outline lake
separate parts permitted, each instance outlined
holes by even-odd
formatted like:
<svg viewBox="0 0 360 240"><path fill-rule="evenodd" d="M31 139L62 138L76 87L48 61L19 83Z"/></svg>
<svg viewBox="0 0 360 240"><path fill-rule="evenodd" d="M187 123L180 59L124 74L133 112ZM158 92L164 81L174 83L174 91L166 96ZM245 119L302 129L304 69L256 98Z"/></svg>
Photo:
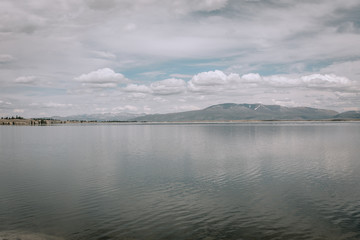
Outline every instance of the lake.
<svg viewBox="0 0 360 240"><path fill-rule="evenodd" d="M207 124L105 124L42 126L0 126L0 237L11 233L44 234L68 240L123 239L202 239L206 240L229 239L247 240L260 239L360 239L360 122L260 122L259 123Z"/></svg>

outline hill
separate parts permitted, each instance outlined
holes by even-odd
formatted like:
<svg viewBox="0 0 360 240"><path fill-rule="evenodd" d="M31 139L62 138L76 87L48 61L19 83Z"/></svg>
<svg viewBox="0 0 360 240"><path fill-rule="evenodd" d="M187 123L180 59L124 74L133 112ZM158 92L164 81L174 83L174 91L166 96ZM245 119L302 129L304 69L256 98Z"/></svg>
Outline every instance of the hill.
<svg viewBox="0 0 360 240"><path fill-rule="evenodd" d="M322 120L335 118L340 113L330 110L305 107L287 107L276 105L250 104L244 104L226 103L211 106L201 110L164 114L160 114L148 115L134 118L130 120L137 121L162 122L172 122L195 121L220 121L243 120Z"/></svg>
<svg viewBox="0 0 360 240"><path fill-rule="evenodd" d="M348 112L344 112L339 114L334 117L337 119L360 119L360 111L346 111Z"/></svg>

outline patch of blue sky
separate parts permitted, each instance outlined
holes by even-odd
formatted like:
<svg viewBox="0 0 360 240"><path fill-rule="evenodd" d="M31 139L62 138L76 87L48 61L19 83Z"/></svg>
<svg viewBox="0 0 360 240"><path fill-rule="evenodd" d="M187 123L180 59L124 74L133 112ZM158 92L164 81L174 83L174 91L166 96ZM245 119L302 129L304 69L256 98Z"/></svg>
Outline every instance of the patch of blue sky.
<svg viewBox="0 0 360 240"><path fill-rule="evenodd" d="M323 60L321 61L311 61L307 62L306 68L305 70L309 72L316 72L321 70L322 69L335 63L339 63L351 61L356 61L360 60L360 57L358 56L354 56L352 57L340 58Z"/></svg>
<svg viewBox="0 0 360 240"><path fill-rule="evenodd" d="M277 75L286 74L294 74L292 73L304 74L316 72L320 71L322 69L335 63L359 60L360 56L355 58L344 58L334 59L307 61L303 61L293 62L282 64L266 64L254 65L255 72L263 76Z"/></svg>

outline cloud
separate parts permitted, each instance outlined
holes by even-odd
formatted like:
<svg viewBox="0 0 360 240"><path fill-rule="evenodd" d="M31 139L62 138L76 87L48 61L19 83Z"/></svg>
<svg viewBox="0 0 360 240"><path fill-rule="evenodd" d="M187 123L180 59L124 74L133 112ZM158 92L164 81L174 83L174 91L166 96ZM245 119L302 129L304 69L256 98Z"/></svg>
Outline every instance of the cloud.
<svg viewBox="0 0 360 240"><path fill-rule="evenodd" d="M16 78L14 81L14 82L19 84L34 85L38 84L38 78L34 76L23 76Z"/></svg>
<svg viewBox="0 0 360 240"><path fill-rule="evenodd" d="M262 81L262 76L261 78L260 74L256 73L247 73L249 74L245 74L240 77L247 82L254 83L258 83Z"/></svg>
<svg viewBox="0 0 360 240"><path fill-rule="evenodd" d="M171 1L173 6L176 10L177 13L183 13L195 11L200 11L209 12L222 9L223 8L227 5L228 1L229 0L200 0L196 1L186 0L174 0L176 1Z"/></svg>
<svg viewBox="0 0 360 240"><path fill-rule="evenodd" d="M112 69L108 68L104 68L89 73L80 75L80 76L75 78L76 81L82 82L84 86L92 88L113 88L117 87L119 83L126 83L130 81L126 78L125 78L123 74L119 73L115 73Z"/></svg>
<svg viewBox="0 0 360 240"><path fill-rule="evenodd" d="M355 81L351 81L347 78L342 76L338 76L334 74L311 74L309 75L300 76L296 77L293 77L277 75L262 77L263 81L259 81L259 84L262 84L262 86L267 86L275 88L279 87L282 88L305 88L310 89L325 90L346 91L354 91L357 85Z"/></svg>
<svg viewBox="0 0 360 240"><path fill-rule="evenodd" d="M332 74L344 76L348 77L350 80L359 82L360 84L360 60L356 60L352 61L349 61L335 62L321 69L320 70L321 73L328 74Z"/></svg>
<svg viewBox="0 0 360 240"><path fill-rule="evenodd" d="M143 93L151 93L152 91L148 86L142 85L132 84L128 84L127 86L122 89L126 92Z"/></svg>
<svg viewBox="0 0 360 240"><path fill-rule="evenodd" d="M100 1L94 0L85 0L85 1L91 9L96 10L108 10L114 8L116 4L115 0L104 0Z"/></svg>
<svg viewBox="0 0 360 240"><path fill-rule="evenodd" d="M51 108L64 108L73 107L73 104L69 104L59 103L50 102L48 103L43 104L44 107Z"/></svg>
<svg viewBox="0 0 360 240"><path fill-rule="evenodd" d="M293 99L287 98L283 98L285 99L272 99L273 104L279 105L283 106L294 107L296 106L295 101L294 103Z"/></svg>
<svg viewBox="0 0 360 240"><path fill-rule="evenodd" d="M170 74L170 77L175 78L192 78L193 76L194 75L184 74Z"/></svg>
<svg viewBox="0 0 360 240"><path fill-rule="evenodd" d="M115 88L119 85L116 83L83 83L82 86L92 88Z"/></svg>
<svg viewBox="0 0 360 240"><path fill-rule="evenodd" d="M100 58L113 60L116 59L116 55L110 52L102 51L92 51L93 55Z"/></svg>
<svg viewBox="0 0 360 240"><path fill-rule="evenodd" d="M158 103L165 103L169 101L162 97L156 97L152 99L154 100L153 101L157 102Z"/></svg>
<svg viewBox="0 0 360 240"><path fill-rule="evenodd" d="M91 0L85 0L86 3L91 9L96 10L106 11L118 8L122 8L127 10L131 10L137 12L142 12L147 9L148 10L156 6L157 9L160 6L165 9L172 14L185 14L198 11L209 12L222 9L228 4L228 0L199 0L195 1L189 0L175 0L169 1L155 0L139 1L123 0L120 4L114 0L105 0L101 1Z"/></svg>
<svg viewBox="0 0 360 240"><path fill-rule="evenodd" d="M133 31L137 29L137 25L133 23L129 23L125 25L124 28L125 31Z"/></svg>
<svg viewBox="0 0 360 240"><path fill-rule="evenodd" d="M188 82L187 86L190 91L197 92L205 92L214 91L219 89L217 86L225 85L227 82L227 77L222 71L216 70L214 71L204 72L194 75L190 81Z"/></svg>
<svg viewBox="0 0 360 240"><path fill-rule="evenodd" d="M11 105L12 103L8 101L6 101L0 100L0 106L3 105Z"/></svg>
<svg viewBox="0 0 360 240"><path fill-rule="evenodd" d="M261 77L260 74L257 83L260 86L278 88L297 88L320 89L331 89L339 91L353 91L354 87L356 87L356 82L352 81L345 77L334 75L336 74L309 74L311 75L297 76L277 75L267 76Z"/></svg>
<svg viewBox="0 0 360 240"><path fill-rule="evenodd" d="M202 109L198 107L193 105L180 105L182 106L178 106L177 105L176 110L180 112L187 111L199 110Z"/></svg>
<svg viewBox="0 0 360 240"><path fill-rule="evenodd" d="M26 111L23 109L13 109L13 112L16 113L23 113Z"/></svg>
<svg viewBox="0 0 360 240"><path fill-rule="evenodd" d="M184 80L180 79L172 78L168 79L163 80L151 83L150 87L153 92L153 94L158 95L169 95L178 94L184 92L186 88L186 84Z"/></svg>
<svg viewBox="0 0 360 240"><path fill-rule="evenodd" d="M235 73L231 73L227 75L224 72L217 70L214 71L202 72L195 75L192 78L188 83L187 86L189 91L196 92L217 92L222 91L226 89L233 89L238 84L242 81L239 75Z"/></svg>
<svg viewBox="0 0 360 240"><path fill-rule="evenodd" d="M122 81L126 82L127 81L123 74L117 73L115 73L112 69L108 68L102 68L104 69L99 69L95 71L85 74L80 75L80 76L75 78L75 80L77 80L81 82L90 83L107 83L111 82L112 83L116 83Z"/></svg>
<svg viewBox="0 0 360 240"><path fill-rule="evenodd" d="M0 6L0 32L15 33L27 34L31 35L41 28L44 28L46 25L46 19L38 14L31 13L33 10L41 12L40 8L42 8L47 4L43 1L39 1L37 4L28 2L24 3L17 1L11 1L11 3L8 1L1 1Z"/></svg>
<svg viewBox="0 0 360 240"><path fill-rule="evenodd" d="M124 106L120 106L112 108L112 111L110 112L115 113L126 111L135 112L139 111L137 110L139 109L135 106L131 105L126 105Z"/></svg>
<svg viewBox="0 0 360 240"><path fill-rule="evenodd" d="M324 74L326 75L318 74L310 74L312 75L302 76L301 79L302 81L309 86L319 86L326 85L330 86L335 85L346 85L350 84L350 80L345 77L335 76L337 75L331 74Z"/></svg>
<svg viewBox="0 0 360 240"><path fill-rule="evenodd" d="M356 83L345 77L334 75L336 74L315 74L293 77L285 75L278 75L262 76L258 73L250 73L242 75L241 77L235 73L231 73L227 75L221 71L217 70L215 71L203 72L195 75L188 83L187 87L189 91L200 92L218 92L230 90L231 91L238 89L259 88L267 89L288 88L301 88L324 89L333 89L339 91L353 91L354 87L356 87Z"/></svg>
<svg viewBox="0 0 360 240"><path fill-rule="evenodd" d="M12 55L6 54L0 54L0 64L10 63L11 62L15 60L15 59Z"/></svg>
<svg viewBox="0 0 360 240"><path fill-rule="evenodd" d="M203 86L223 85L226 84L227 78L227 77L222 71L216 70L215 71L203 72L196 75L191 79L191 81L194 85Z"/></svg>
<svg viewBox="0 0 360 240"><path fill-rule="evenodd" d="M201 1L190 1L197 4L195 8L196 9L204 11L212 11L219 10L225 7L228 1L229 0L203 0Z"/></svg>

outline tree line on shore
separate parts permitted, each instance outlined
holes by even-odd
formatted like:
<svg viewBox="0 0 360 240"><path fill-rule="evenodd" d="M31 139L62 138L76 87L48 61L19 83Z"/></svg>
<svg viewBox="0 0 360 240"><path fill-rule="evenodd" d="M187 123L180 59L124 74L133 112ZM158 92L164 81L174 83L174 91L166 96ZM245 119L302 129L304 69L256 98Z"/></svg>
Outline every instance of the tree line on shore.
<svg viewBox="0 0 360 240"><path fill-rule="evenodd" d="M14 117L15 116L9 117L1 117L1 119L9 120L12 119L25 119L22 117L17 115Z"/></svg>

